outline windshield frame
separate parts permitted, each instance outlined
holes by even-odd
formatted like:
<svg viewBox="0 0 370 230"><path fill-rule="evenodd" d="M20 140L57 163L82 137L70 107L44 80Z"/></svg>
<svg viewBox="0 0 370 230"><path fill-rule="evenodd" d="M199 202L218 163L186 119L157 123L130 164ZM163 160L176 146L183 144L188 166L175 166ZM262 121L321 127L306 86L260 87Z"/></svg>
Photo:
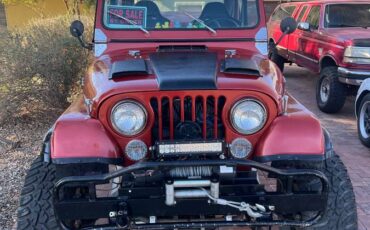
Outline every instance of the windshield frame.
<svg viewBox="0 0 370 230"><path fill-rule="evenodd" d="M239 30L237 31L246 30L252 30L257 28L260 27L261 21L261 17L260 0L255 0L256 4L257 16L257 20L255 25L250 27L245 27L225 28L213 28L216 32L218 31L222 31ZM102 0L101 18L100 19L101 24L104 29L110 31L120 31L124 32L141 31L141 29L139 28L112 28L107 26L104 19L106 15L105 8L106 10L106 1ZM173 28L163 29L147 28L143 28L150 32L161 32L165 31L169 32L184 31L189 31L193 32L202 31L210 31L206 28L199 28L195 29L191 28Z"/></svg>
<svg viewBox="0 0 370 230"><path fill-rule="evenodd" d="M364 2L337 2L335 3L331 3L325 4L325 8L323 18L323 27L327 29L335 29L352 28L362 28L361 26L345 27L329 27L326 21L326 16L329 12L327 11L329 10L328 7L334 5L370 5L370 3Z"/></svg>

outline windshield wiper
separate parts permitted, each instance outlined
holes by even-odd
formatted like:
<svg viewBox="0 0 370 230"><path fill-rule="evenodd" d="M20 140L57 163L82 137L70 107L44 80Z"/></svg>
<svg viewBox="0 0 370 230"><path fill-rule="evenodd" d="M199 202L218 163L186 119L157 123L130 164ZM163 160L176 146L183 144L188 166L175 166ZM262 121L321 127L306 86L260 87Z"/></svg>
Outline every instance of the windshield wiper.
<svg viewBox="0 0 370 230"><path fill-rule="evenodd" d="M119 18L124 20L130 24L132 25L139 26L137 27L145 33L149 35L150 34L149 31L144 28L140 25L139 25L134 21L131 20L127 18L117 14L110 11L109 10L109 14L113 15Z"/></svg>
<svg viewBox="0 0 370 230"><path fill-rule="evenodd" d="M217 34L216 30L215 30L207 25L201 20L188 13L184 11L183 13L199 23L210 31L215 35L217 35Z"/></svg>

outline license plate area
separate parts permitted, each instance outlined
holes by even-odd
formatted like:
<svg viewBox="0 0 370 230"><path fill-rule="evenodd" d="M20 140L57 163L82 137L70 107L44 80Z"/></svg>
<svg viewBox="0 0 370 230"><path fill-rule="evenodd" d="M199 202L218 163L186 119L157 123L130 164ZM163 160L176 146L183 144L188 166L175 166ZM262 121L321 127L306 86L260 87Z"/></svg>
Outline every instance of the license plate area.
<svg viewBox="0 0 370 230"><path fill-rule="evenodd" d="M219 156L225 152L225 145L224 141L219 140L215 140L211 141L207 140L208 141L164 141L156 143L156 152L159 157L172 157L191 156L189 157L196 156Z"/></svg>

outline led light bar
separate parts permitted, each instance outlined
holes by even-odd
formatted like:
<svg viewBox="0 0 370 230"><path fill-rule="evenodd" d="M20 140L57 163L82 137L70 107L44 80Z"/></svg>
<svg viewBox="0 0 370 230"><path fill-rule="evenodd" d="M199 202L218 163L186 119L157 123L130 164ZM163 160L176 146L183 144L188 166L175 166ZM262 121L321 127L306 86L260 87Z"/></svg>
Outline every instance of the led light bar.
<svg viewBox="0 0 370 230"><path fill-rule="evenodd" d="M158 143L157 147L157 151L160 156L168 156L191 155L218 155L224 152L224 143L220 141L208 141L206 142L185 142L181 143L177 142L172 142Z"/></svg>

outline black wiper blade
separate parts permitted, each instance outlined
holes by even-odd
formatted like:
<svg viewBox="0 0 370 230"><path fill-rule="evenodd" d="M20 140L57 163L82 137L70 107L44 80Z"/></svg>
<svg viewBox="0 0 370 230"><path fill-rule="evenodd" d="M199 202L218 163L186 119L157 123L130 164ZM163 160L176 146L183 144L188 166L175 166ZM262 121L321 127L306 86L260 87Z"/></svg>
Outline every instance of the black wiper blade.
<svg viewBox="0 0 370 230"><path fill-rule="evenodd" d="M215 30L207 25L206 23L190 14L184 11L183 13L186 15L199 23L214 34L214 35L218 35L217 34L216 30Z"/></svg>

